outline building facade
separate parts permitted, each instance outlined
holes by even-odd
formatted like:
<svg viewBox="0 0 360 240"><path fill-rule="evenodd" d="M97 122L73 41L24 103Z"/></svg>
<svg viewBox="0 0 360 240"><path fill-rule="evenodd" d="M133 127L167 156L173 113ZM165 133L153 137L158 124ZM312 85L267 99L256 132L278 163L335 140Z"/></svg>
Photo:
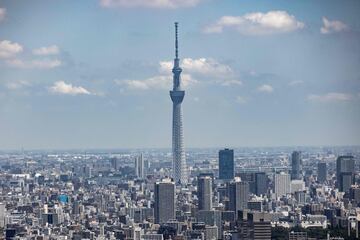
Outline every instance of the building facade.
<svg viewBox="0 0 360 240"><path fill-rule="evenodd" d="M198 187L197 191L198 203L198 209L201 210L211 210L212 208L212 199L213 195L212 190L212 178L208 176L202 176L198 177Z"/></svg>
<svg viewBox="0 0 360 240"><path fill-rule="evenodd" d="M169 179L165 179L160 182L156 182L155 185L155 191L154 189L155 197L155 204L154 209L155 223L164 223L170 220L175 219L175 186L174 182Z"/></svg>
<svg viewBox="0 0 360 240"><path fill-rule="evenodd" d="M301 152L299 151L294 151L291 156L291 168L291 180L300 180L303 178L302 175L302 165Z"/></svg>
<svg viewBox="0 0 360 240"><path fill-rule="evenodd" d="M234 172L234 150L230 149L219 150L219 179L228 180L229 180L233 179L235 175Z"/></svg>

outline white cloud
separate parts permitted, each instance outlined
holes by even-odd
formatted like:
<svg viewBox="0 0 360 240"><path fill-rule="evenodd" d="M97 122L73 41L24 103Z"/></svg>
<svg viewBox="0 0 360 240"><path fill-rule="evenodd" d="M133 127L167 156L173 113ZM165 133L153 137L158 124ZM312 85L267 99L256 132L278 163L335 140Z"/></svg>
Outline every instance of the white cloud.
<svg viewBox="0 0 360 240"><path fill-rule="evenodd" d="M198 77L207 77L210 82L224 86L232 86L236 85L238 86L242 85L242 81L238 79L234 78L234 73L231 67L225 64L221 63L214 59L210 58L200 58L196 59L190 58L185 58L181 60L180 67L185 71L183 72L189 73ZM159 72L166 74L171 72L173 65L173 61L161 61L160 63Z"/></svg>
<svg viewBox="0 0 360 240"><path fill-rule="evenodd" d="M274 90L272 86L270 85L265 84L260 86L256 89L260 92L271 93L274 91Z"/></svg>
<svg viewBox="0 0 360 240"><path fill-rule="evenodd" d="M4 40L2 41L0 41L0 58L9 58L13 57L17 54L23 51L23 47L20 44L11 42L12 41Z"/></svg>
<svg viewBox="0 0 360 240"><path fill-rule="evenodd" d="M240 104L244 104L247 103L247 99L241 96L237 96L236 98L236 102Z"/></svg>
<svg viewBox="0 0 360 240"><path fill-rule="evenodd" d="M232 69L227 65L221 63L211 58L201 58L195 59L189 58L185 58L181 61L180 66L183 70L185 72L181 74L181 83L185 88L198 82L196 79L203 77L207 77L210 82L224 86L242 85L242 81L235 78ZM140 90L155 89L171 89L172 85L172 75L173 61L160 61L159 64L159 74L155 76L146 79L138 80L114 80L119 85L124 86L128 89L136 89Z"/></svg>
<svg viewBox="0 0 360 240"><path fill-rule="evenodd" d="M201 0L100 0L100 4L101 6L110 8L113 7L124 7L131 8L136 7L153 8L168 9L172 9L184 7L193 7L200 3Z"/></svg>
<svg viewBox="0 0 360 240"><path fill-rule="evenodd" d="M12 67L21 68L25 68L29 69L33 68L40 69L48 69L55 68L61 66L62 62L60 60L56 59L53 60L49 59L35 60L25 61L18 59L12 59L7 61L7 64Z"/></svg>
<svg viewBox="0 0 360 240"><path fill-rule="evenodd" d="M115 81L118 85L126 87L127 89L138 90L162 89L171 89L172 83L172 76L170 75L159 75L153 77L142 80L115 80ZM181 82L182 86L186 87L197 82L196 80L191 77L191 75L187 74L182 74L181 78Z"/></svg>
<svg viewBox="0 0 360 240"><path fill-rule="evenodd" d="M321 33L324 34L328 34L340 32L348 30L349 28L346 24L338 20L330 20L325 17L322 18L323 24L323 25L320 30Z"/></svg>
<svg viewBox="0 0 360 240"><path fill-rule="evenodd" d="M55 55L59 53L59 47L55 45L52 45L52 46L37 48L39 49L34 49L33 52L34 55Z"/></svg>
<svg viewBox="0 0 360 240"><path fill-rule="evenodd" d="M221 79L223 80L218 80L215 82L223 86L235 86L233 85L241 86L243 84L241 80L231 79Z"/></svg>
<svg viewBox="0 0 360 240"><path fill-rule="evenodd" d="M4 8L0 8L0 22L4 20L6 15L6 9Z"/></svg>
<svg viewBox="0 0 360 240"><path fill-rule="evenodd" d="M189 58L185 58L181 60L180 67L185 71L191 73L201 74L202 75L222 77L231 75L232 74L232 70L230 66L220 63L217 61L211 58L201 58L195 59ZM160 61L160 66L159 70L160 72L167 73L171 72L171 70L173 66L173 62L171 61L162 61L161 63Z"/></svg>
<svg viewBox="0 0 360 240"><path fill-rule="evenodd" d="M53 93L59 94L74 95L87 95L91 94L88 90L80 86L73 86L72 84L68 84L63 81L58 81L54 83L54 85L49 88L49 91Z"/></svg>
<svg viewBox="0 0 360 240"><path fill-rule="evenodd" d="M289 15L286 11L270 11L266 13L258 12L249 13L241 16L224 16L214 23L204 28L204 33L221 33L225 29L233 29L244 35L264 35L269 34L289 32L304 28L305 24L297 20L293 15Z"/></svg>
<svg viewBox="0 0 360 240"><path fill-rule="evenodd" d="M321 103L334 102L344 102L352 100L353 96L351 94L343 93L332 92L322 95L318 95L314 94L308 95L307 99L310 101L323 102Z"/></svg>
<svg viewBox="0 0 360 240"><path fill-rule="evenodd" d="M18 81L10 81L5 84L6 88L10 89L8 90L13 90L20 89L24 87L30 86L31 85L28 81L20 80Z"/></svg>
<svg viewBox="0 0 360 240"><path fill-rule="evenodd" d="M289 84L287 85L291 86L295 86L300 85L304 83L304 81L300 80L296 80L289 82Z"/></svg>

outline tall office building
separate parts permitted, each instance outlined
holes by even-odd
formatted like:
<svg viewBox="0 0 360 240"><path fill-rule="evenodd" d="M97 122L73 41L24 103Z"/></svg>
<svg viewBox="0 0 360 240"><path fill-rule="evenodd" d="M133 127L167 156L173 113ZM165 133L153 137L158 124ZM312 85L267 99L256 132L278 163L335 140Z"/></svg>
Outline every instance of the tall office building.
<svg viewBox="0 0 360 240"><path fill-rule="evenodd" d="M305 182L302 180L291 180L290 185L291 194L292 193L298 192L300 191L304 191L305 189Z"/></svg>
<svg viewBox="0 0 360 240"><path fill-rule="evenodd" d="M290 175L286 173L283 172L275 174L274 179L274 192L276 195L276 197L280 197L287 194L291 192L290 185Z"/></svg>
<svg viewBox="0 0 360 240"><path fill-rule="evenodd" d="M207 225L212 226L216 226L218 230L218 234L217 239L222 239L222 232L223 234L222 227L222 212L217 210L213 210L209 211L205 210L200 210L197 214L197 221L199 222L203 222Z"/></svg>
<svg viewBox="0 0 360 240"><path fill-rule="evenodd" d="M141 153L139 156L135 157L135 174L137 178L143 179L145 177L144 170L144 163L143 156Z"/></svg>
<svg viewBox="0 0 360 240"><path fill-rule="evenodd" d="M265 195L267 194L268 184L268 178L265 172L258 172L256 173L255 174L255 191L256 195L260 196L261 195Z"/></svg>
<svg viewBox="0 0 360 240"><path fill-rule="evenodd" d="M175 186L174 182L171 181L171 179L165 179L160 182L156 182L154 191L155 195L155 202L154 211L155 219L155 223L163 223L168 221L169 220L175 219Z"/></svg>
<svg viewBox="0 0 360 240"><path fill-rule="evenodd" d="M262 212L251 211L247 210L242 210L244 211L239 211L237 225L238 223L239 235L239 239L267 240L271 238L271 217L270 213Z"/></svg>
<svg viewBox="0 0 360 240"><path fill-rule="evenodd" d="M235 175L234 172L234 150L232 150L225 148L227 149L221 150L219 152L219 179L229 180L233 179Z"/></svg>
<svg viewBox="0 0 360 240"><path fill-rule="evenodd" d="M299 151L294 151L291 156L292 169L291 170L291 180L301 180L302 178L302 165L301 152Z"/></svg>
<svg viewBox="0 0 360 240"><path fill-rule="evenodd" d="M322 183L326 181L327 179L327 166L326 162L319 162L317 166L317 178L318 182Z"/></svg>
<svg viewBox="0 0 360 240"><path fill-rule="evenodd" d="M348 191L350 186L354 183L355 163L353 156L339 156L337 159L336 168L337 186L340 192L346 192Z"/></svg>
<svg viewBox="0 0 360 240"><path fill-rule="evenodd" d="M237 216L237 214L239 210L247 209L247 205L249 196L249 186L248 182L244 182L239 179L241 178L236 178L228 184L228 191L229 205L229 209L227 210L234 211Z"/></svg>
<svg viewBox="0 0 360 240"><path fill-rule="evenodd" d="M173 89L170 93L171 99L173 103L173 111L172 134L172 142L173 164L173 176L177 184L180 183L182 184L187 183L187 170L185 154L184 147L183 126L182 117L182 109L181 104L185 95L185 91L181 89L181 82L180 75L182 71L179 65L180 60L178 57L178 24L176 21L175 26L175 53L174 66L172 70L173 74Z"/></svg>
<svg viewBox="0 0 360 240"><path fill-rule="evenodd" d="M4 203L0 203L0 228L4 228L5 224L6 208L6 204Z"/></svg>
<svg viewBox="0 0 360 240"><path fill-rule="evenodd" d="M197 191L198 203L198 209L201 210L211 210L212 208L212 183L212 178L208 176L200 176L202 177L198 177L198 187Z"/></svg>

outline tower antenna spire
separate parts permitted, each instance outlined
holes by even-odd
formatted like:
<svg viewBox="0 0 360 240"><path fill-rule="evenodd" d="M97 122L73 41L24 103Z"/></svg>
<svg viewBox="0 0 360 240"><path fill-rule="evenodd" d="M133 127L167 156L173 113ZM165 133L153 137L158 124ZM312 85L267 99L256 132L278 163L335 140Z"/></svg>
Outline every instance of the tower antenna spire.
<svg viewBox="0 0 360 240"><path fill-rule="evenodd" d="M178 22L175 22L175 58L178 59Z"/></svg>

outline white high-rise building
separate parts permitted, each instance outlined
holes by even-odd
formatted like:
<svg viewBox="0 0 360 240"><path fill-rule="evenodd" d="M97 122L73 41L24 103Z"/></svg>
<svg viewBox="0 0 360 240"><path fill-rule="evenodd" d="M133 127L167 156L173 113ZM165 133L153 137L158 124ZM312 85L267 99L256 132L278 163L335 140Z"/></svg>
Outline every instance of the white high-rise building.
<svg viewBox="0 0 360 240"><path fill-rule="evenodd" d="M135 157L135 173L137 178L143 179L145 177L144 170L144 163L143 156L141 153L140 156Z"/></svg>
<svg viewBox="0 0 360 240"><path fill-rule="evenodd" d="M172 135L172 143L173 165L173 176L176 184L182 184L187 183L187 170L185 154L184 147L183 126L182 115L182 109L181 104L185 95L185 91L181 89L181 80L180 75L182 71L179 65L181 60L178 57L178 24L176 21L175 26L175 53L174 66L172 70L173 74L173 89L170 93L171 99L173 103L173 112Z"/></svg>
<svg viewBox="0 0 360 240"><path fill-rule="evenodd" d="M292 180L291 183L291 193L299 192L300 191L304 191L305 189L305 182L302 180Z"/></svg>
<svg viewBox="0 0 360 240"><path fill-rule="evenodd" d="M275 174L274 179L274 191L276 195L276 197L280 197L287 194L291 192L290 181L290 175L286 173L282 172Z"/></svg>
<svg viewBox="0 0 360 240"><path fill-rule="evenodd" d="M4 228L5 224L5 218L6 212L6 208L4 203L0 203L0 227L3 228Z"/></svg>

